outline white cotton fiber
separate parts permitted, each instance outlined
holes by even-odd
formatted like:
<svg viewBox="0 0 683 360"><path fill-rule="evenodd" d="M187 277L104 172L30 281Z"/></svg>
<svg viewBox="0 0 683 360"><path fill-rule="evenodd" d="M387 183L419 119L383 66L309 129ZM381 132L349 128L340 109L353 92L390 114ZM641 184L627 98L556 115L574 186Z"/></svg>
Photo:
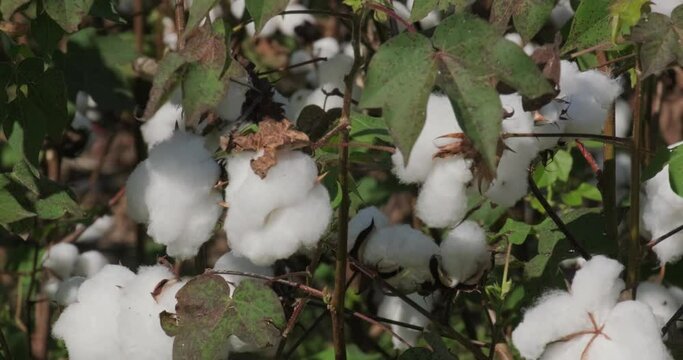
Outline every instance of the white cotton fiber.
<svg viewBox="0 0 683 360"><path fill-rule="evenodd" d="M389 226L379 229L369 238L360 256L361 261L365 264L374 268L381 273L398 273L385 280L403 293L410 293L418 290L423 283L434 281L429 268L430 259L440 251L433 239L408 225L402 224Z"/></svg>
<svg viewBox="0 0 683 360"><path fill-rule="evenodd" d="M507 148L503 152L496 171L496 177L485 194L490 200L499 205L506 206L512 206L528 193L527 173L530 163L537 155L540 150L540 145L537 139L529 137L530 138L508 138L503 141ZM503 120L502 129L504 133L530 133L534 131L534 122L532 114L524 111L521 96L515 93L501 96L502 107L509 113L513 115Z"/></svg>
<svg viewBox="0 0 683 360"><path fill-rule="evenodd" d="M598 70L579 71L577 63L561 60L560 92L557 97L565 102L554 101L544 106L541 111L548 122L566 122L565 132L577 133L600 134L607 116L608 110L617 97L621 94L622 89L618 79L612 79ZM567 111L563 115L562 108Z"/></svg>
<svg viewBox="0 0 683 360"><path fill-rule="evenodd" d="M78 243L88 243L97 241L103 237L111 228L114 222L114 218L109 215L103 215L105 216L98 217L91 225L86 228L76 241Z"/></svg>
<svg viewBox="0 0 683 360"><path fill-rule="evenodd" d="M683 219L680 214L683 213L683 198L674 193L669 182L669 165L665 165L663 169L652 178L645 182L645 198L642 202L642 214L643 228L651 233L652 240L660 237L683 224ZM683 255L683 232L678 232L654 246L653 249L661 263L674 262L678 261Z"/></svg>
<svg viewBox="0 0 683 360"><path fill-rule="evenodd" d="M306 89L299 89L291 95L289 99L289 104L285 108L285 113L287 118L292 122L296 121L302 109L307 105L308 97L312 92L312 90Z"/></svg>
<svg viewBox="0 0 683 360"><path fill-rule="evenodd" d="M66 243L62 242L49 247L46 253L44 254L42 262L44 268L50 269L59 279L67 279L73 270L78 256L78 250L76 246L70 243Z"/></svg>
<svg viewBox="0 0 683 360"><path fill-rule="evenodd" d="M360 234L373 224L373 228L366 238L366 240L375 232L379 229L389 225L389 218L376 207L372 206L361 209L349 222L348 226L347 249L350 251L354 246Z"/></svg>
<svg viewBox="0 0 683 360"><path fill-rule="evenodd" d="M576 272L571 285L571 292L573 297L582 307L588 311L599 311L612 308L615 305L620 293L625 287L623 280L619 277L624 268L618 261L602 256L594 256L582 266L580 270Z"/></svg>
<svg viewBox="0 0 683 360"><path fill-rule="evenodd" d="M472 179L472 174L470 170L471 161L465 159L461 156L455 156L443 159L435 159L426 180L420 189L415 208L416 214L424 223L430 227L442 228L451 226L462 220L467 211L467 204L466 187Z"/></svg>
<svg viewBox="0 0 683 360"><path fill-rule="evenodd" d="M632 112L630 106L628 102L622 99L617 99L615 106L615 135L618 137L626 137L630 134L631 130L632 116Z"/></svg>
<svg viewBox="0 0 683 360"><path fill-rule="evenodd" d="M149 149L153 148L157 144L170 138L177 127L181 131L185 131L185 125L183 117L183 109L181 103L182 95L180 89L176 89L170 96L169 100L164 103L156 112L153 116L146 121L140 128L143 138L147 144Z"/></svg>
<svg viewBox="0 0 683 360"><path fill-rule="evenodd" d="M340 52L340 47L338 42L335 38L331 37L324 37L315 41L312 46L312 53L314 57L322 57L330 59L336 55Z"/></svg>
<svg viewBox="0 0 683 360"><path fill-rule="evenodd" d="M149 221L149 211L145 200L146 198L146 193L150 186L150 178L148 166L148 161L143 161L138 165L130 175L126 183L126 187L125 194L126 194L127 206L126 210L129 217L136 222L141 223L145 223Z"/></svg>
<svg viewBox="0 0 683 360"><path fill-rule="evenodd" d="M316 24L316 19L310 14L302 13L297 14L290 14L282 15L282 20L279 25L279 29L284 35L292 37L296 35L295 30L297 27L305 25L307 23ZM309 9L302 5L294 3L290 3L286 8L285 11L305 11Z"/></svg>
<svg viewBox="0 0 683 360"><path fill-rule="evenodd" d="M175 276L167 267L160 265L140 267L137 276L123 287L120 302L119 326L118 330L123 358L140 360L171 359L173 339L165 334L160 324L159 315L162 311L176 312L174 308L163 308L155 298L153 292L162 281L174 281Z"/></svg>
<svg viewBox="0 0 683 360"><path fill-rule="evenodd" d="M105 257L101 252L94 250L90 250L92 251L87 251L79 255L76 261L75 266L73 272L74 275L86 277L92 277L110 262Z"/></svg>
<svg viewBox="0 0 683 360"><path fill-rule="evenodd" d="M81 276L75 276L67 279L59 283L58 289L54 295L52 299L62 306L67 306L77 301L78 292L79 286L87 279Z"/></svg>
<svg viewBox="0 0 683 360"><path fill-rule="evenodd" d="M293 52L290 56L289 61L289 66L291 66L299 64L304 63L313 59L313 58L308 51L302 49L298 49ZM302 74L314 71L315 69L315 64L312 63L292 68L288 71L295 74Z"/></svg>
<svg viewBox="0 0 683 360"><path fill-rule="evenodd" d="M325 90L330 91L337 87L342 94L344 91L344 78L351 70L353 63L353 57L347 55L342 53L332 56L325 61L319 62L316 68L307 75L307 79L313 86L324 85Z"/></svg>
<svg viewBox="0 0 683 360"><path fill-rule="evenodd" d="M123 287L136 276L125 267L116 265L107 265L98 274L82 283L78 292L78 301L70 305L63 311L53 327L53 336L64 341L71 360L88 360L92 359L109 360L116 360L124 358L121 349L119 334L119 305Z"/></svg>
<svg viewBox="0 0 683 360"><path fill-rule="evenodd" d="M245 84L249 84L249 78L246 76L236 78L237 81L231 81L229 85L227 93L225 94L223 98L216 107L216 111L219 117L224 120L229 122L233 122L240 118L242 114L242 107L246 99L246 93L251 89Z"/></svg>
<svg viewBox="0 0 683 360"><path fill-rule="evenodd" d="M307 98L304 106L309 105L316 105L326 111L335 108L341 108L343 105L343 98L339 96L335 95L327 95L326 92L328 93L339 87L334 84L323 84L323 85L315 89L309 94Z"/></svg>
<svg viewBox="0 0 683 360"><path fill-rule="evenodd" d="M243 16L245 11L246 6L245 0L230 0L230 10L231 14L236 18L234 19L242 19Z"/></svg>
<svg viewBox="0 0 683 360"><path fill-rule="evenodd" d="M392 320L425 328L429 324L430 320L401 299L401 297L385 295L378 309L378 316ZM405 340L411 346L415 346L422 332L417 330L408 328L404 326L392 324L388 324L394 333L395 333ZM406 296L410 299L426 310L431 312L436 294L428 296L424 296L414 293ZM394 349L405 350L408 346L396 337L392 337L392 342Z"/></svg>
<svg viewBox="0 0 683 360"><path fill-rule="evenodd" d="M672 11L678 6L683 4L683 0L652 0L650 4L650 8L652 13L659 13L671 17Z"/></svg>
<svg viewBox="0 0 683 360"><path fill-rule="evenodd" d="M443 95L432 94L429 98L427 105L425 124L412 149L406 165L405 159L402 153L398 150L392 156L392 161L394 165L393 171L402 183L421 183L425 181L430 171L434 165L433 156L438 150L438 145L443 145L455 141L447 139L438 139L442 136L452 133L463 133L456 119L455 114L449 99Z"/></svg>
<svg viewBox="0 0 683 360"><path fill-rule="evenodd" d="M574 11L571 5L571 0L559 0L556 5L551 12L551 20L554 26L558 29L562 28L574 15Z"/></svg>
<svg viewBox="0 0 683 360"><path fill-rule="evenodd" d="M452 282L450 285L454 286L460 283L469 284L476 284L483 273L491 267L491 255L487 244L486 235L482 227L475 222L470 220L466 220L449 232L447 236L440 245L441 266Z"/></svg>
<svg viewBox="0 0 683 360"><path fill-rule="evenodd" d="M680 287L674 286L669 286L668 290L673 297L677 302L679 304L683 304L683 291Z"/></svg>
<svg viewBox="0 0 683 360"><path fill-rule="evenodd" d="M228 236L229 245L236 255L244 256L257 265L268 265L278 259L289 257L301 248L314 246L327 228L332 212L329 202L329 196L325 188L317 182L317 168L312 158L300 151L279 151L277 155L277 165L271 167L263 180L253 172L250 162L256 155L252 152L244 152L231 155L228 160L229 185L226 189L226 197L229 207L224 227Z"/></svg>
<svg viewBox="0 0 683 360"><path fill-rule="evenodd" d="M641 282L638 287L636 293L636 301L640 302L649 306L657 321L660 330L674 314L681 304L665 286L651 282Z"/></svg>
<svg viewBox="0 0 683 360"><path fill-rule="evenodd" d="M262 266L256 265L246 258L245 257L237 256L232 252L229 252L222 255L215 263L213 270L218 271L237 271L269 276L273 276L274 274L272 267L268 266ZM242 280L246 278L245 276L226 274L220 274L230 286L231 291L232 293Z"/></svg>
<svg viewBox="0 0 683 360"><path fill-rule="evenodd" d="M59 287L62 281L54 277L51 277L42 283L42 290L45 295L49 298L53 300L55 300L56 295L59 289Z"/></svg>
<svg viewBox="0 0 683 360"><path fill-rule="evenodd" d="M129 206L129 216L142 220L145 210L149 215L148 233L156 242L166 245L168 254L183 259L190 258L196 254L199 248L210 236L221 212L220 206L221 196L213 187L219 177L220 169L204 146L203 137L188 133L177 132L170 139L159 144L150 152L148 159L138 165L127 184L128 198L142 196L145 204L139 204L140 198L133 198L133 206ZM144 182L146 173L148 182Z"/></svg>

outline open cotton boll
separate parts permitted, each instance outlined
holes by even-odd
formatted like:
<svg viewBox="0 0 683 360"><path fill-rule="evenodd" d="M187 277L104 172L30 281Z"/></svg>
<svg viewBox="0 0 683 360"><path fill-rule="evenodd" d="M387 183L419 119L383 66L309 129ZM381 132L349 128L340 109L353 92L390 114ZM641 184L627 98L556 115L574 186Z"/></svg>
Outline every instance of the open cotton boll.
<svg viewBox="0 0 683 360"><path fill-rule="evenodd" d="M134 278L135 274L123 266L115 265L108 265L97 274L82 283L78 292L78 301L67 306L53 326L53 336L64 340L70 360L88 360L92 359L115 360L124 358L121 349L119 334L119 307L122 290L128 282Z"/></svg>
<svg viewBox="0 0 683 360"><path fill-rule="evenodd" d="M438 150L438 145L445 145L449 140L437 138L450 133L463 133L456 119L455 114L449 99L443 95L431 94L427 103L426 116L425 122L420 134L416 140L406 164L406 160L401 152L398 150L392 155L393 171L402 183L421 183L425 181L430 171L434 165L433 156Z"/></svg>
<svg viewBox="0 0 683 360"><path fill-rule="evenodd" d="M143 192L146 206L149 213L148 233L156 242L167 245L167 254L183 259L193 257L201 246L210 236L222 210L218 204L221 199L220 194L212 189L219 176L220 169L204 146L204 141L202 137L189 133L177 132L170 139L159 144L151 151L146 161L149 181Z"/></svg>
<svg viewBox="0 0 683 360"><path fill-rule="evenodd" d="M551 14L551 21L556 28L559 29L563 27L574 15L574 11L571 5L571 0L559 0L556 6L552 9Z"/></svg>
<svg viewBox="0 0 683 360"><path fill-rule="evenodd" d="M77 301L78 291L79 287L87 278L80 276L75 276L67 279L59 283L58 289L52 298L55 301L62 306L67 306Z"/></svg>
<svg viewBox="0 0 683 360"><path fill-rule="evenodd" d="M137 276L126 284L122 291L120 302L120 309L118 333L120 340L123 358L144 360L165 359L172 359L173 338L167 336L161 327L158 314L164 311L175 312L174 308L164 308L158 303L153 294L158 285L163 281L174 281L175 276L167 267L160 265L155 266L144 266L139 268Z"/></svg>
<svg viewBox="0 0 683 360"><path fill-rule="evenodd" d="M403 293L410 293L418 290L423 283L432 282L433 278L429 268L429 263L432 256L438 254L439 248L432 238L406 224L389 226L379 229L368 239L360 255L361 261L365 264L375 268L381 273L397 273L385 280Z"/></svg>
<svg viewBox="0 0 683 360"><path fill-rule="evenodd" d="M618 261L602 256L594 256L582 266L580 270L576 272L571 285L571 292L574 299L587 311L599 311L612 308L616 303L620 293L625 287L624 281L619 277L624 268Z"/></svg>
<svg viewBox="0 0 683 360"><path fill-rule="evenodd" d="M273 276L274 274L272 267L255 265L248 258L235 255L233 252L229 252L222 255L216 262L213 269L215 271L238 271L247 273L251 273L269 276ZM234 290L245 277L244 276L227 274L220 274L230 286L231 292L235 291Z"/></svg>
<svg viewBox="0 0 683 360"><path fill-rule="evenodd" d="M658 323L658 327L661 329L674 314L680 306L681 304L665 286L651 282L641 282L638 286L636 293L636 301L646 304L650 307Z"/></svg>
<svg viewBox="0 0 683 360"><path fill-rule="evenodd" d="M312 45L312 55L315 57L324 57L330 59L339 53L341 49L339 43L336 38L330 37L324 37L315 41Z"/></svg>
<svg viewBox="0 0 683 360"><path fill-rule="evenodd" d="M315 86L320 84L324 84L326 90L330 91L336 88L342 90L344 87L344 77L350 72L353 62L353 58L343 53L335 55L327 60L319 63L317 68L314 72L310 72L307 76L308 81Z"/></svg>
<svg viewBox="0 0 683 360"><path fill-rule="evenodd" d="M462 220L467 211L467 200L466 189L467 185L472 179L472 174L470 170L471 161L459 156L455 156L445 159L436 159L433 166L420 190L415 207L416 215L426 224L430 227L441 228L451 226Z"/></svg>
<svg viewBox="0 0 683 360"><path fill-rule="evenodd" d="M44 268L50 269L59 279L67 279L73 270L79 254L78 249L76 246L70 243L66 243L62 242L51 246L43 256L42 264Z"/></svg>
<svg viewBox="0 0 683 360"><path fill-rule="evenodd" d="M176 89L169 98L156 112L156 113L140 127L143 138L150 149L159 143L168 139L172 136L177 126L181 130L185 129L181 99L182 95L180 89Z"/></svg>
<svg viewBox="0 0 683 360"><path fill-rule="evenodd" d="M650 4L650 8L652 13L659 13L671 17L672 11L678 6L683 4L683 0L652 0Z"/></svg>
<svg viewBox="0 0 683 360"><path fill-rule="evenodd" d="M289 61L290 66L306 62L312 60L313 58L308 51L302 49L298 49L293 52L290 56ZM315 70L315 64L309 64L292 68L288 71L295 74L301 74L311 72Z"/></svg>
<svg viewBox="0 0 683 360"><path fill-rule="evenodd" d="M100 217L99 217L89 226L83 231L76 241L78 243L88 243L97 241L105 235L113 225L114 221L113 217L109 215L105 215Z"/></svg>
<svg viewBox="0 0 683 360"><path fill-rule="evenodd" d="M58 292L59 288L60 285L62 281L54 277L49 277L42 285L42 290L45 295L49 298L55 300L56 293Z"/></svg>
<svg viewBox="0 0 683 360"><path fill-rule="evenodd" d="M618 99L615 104L615 136L620 137L627 137L631 131L632 113L630 106L628 102L622 99Z"/></svg>
<svg viewBox="0 0 683 360"><path fill-rule="evenodd" d="M337 88L334 84L325 84L313 90L308 96L305 105L316 105L326 111L335 108L341 108L343 105L343 98L335 95L326 96L325 92L330 92Z"/></svg>
<svg viewBox="0 0 683 360"><path fill-rule="evenodd" d="M409 324L420 327L425 327L429 324L430 320L399 297L385 295L378 309L378 316L400 322ZM422 332L417 330L398 325L390 324L391 330L405 340L409 345L414 347L417 343L418 339ZM433 308L434 294L426 297L415 293L406 296L424 309L431 312ZM394 349L404 350L409 347L396 337L392 337L392 342Z"/></svg>
<svg viewBox="0 0 683 360"><path fill-rule="evenodd" d="M491 258L486 239L486 235L482 227L475 222L470 220L466 220L449 232L447 236L440 245L441 266L451 281L451 287L461 283L469 284L477 282L484 271L490 268L491 264Z"/></svg>
<svg viewBox="0 0 683 360"><path fill-rule="evenodd" d="M372 225L374 228L366 239L370 237L372 233L379 229L389 225L389 218L376 207L372 206L361 209L349 222L348 227L347 247L349 251L353 248L360 234Z"/></svg>
<svg viewBox="0 0 683 360"><path fill-rule="evenodd" d="M147 205L145 201L147 191L150 185L150 177L148 165L148 161L146 160L138 164L134 170L129 176L127 180L125 193L127 206L126 211L129 217L136 222L141 223L145 223L149 221L149 213Z"/></svg>
<svg viewBox="0 0 683 360"><path fill-rule="evenodd" d="M645 182L645 197L642 207L642 216L643 226L645 230L649 231L653 239L657 238L669 232L682 224L683 220L680 215L683 211L683 198L677 195L671 188L669 181L669 165L665 165L663 169L652 178ZM661 263L676 262L683 256L683 233L679 232L662 241L652 248Z"/></svg>
<svg viewBox="0 0 683 360"><path fill-rule="evenodd" d="M246 99L246 94L249 90L249 87L242 84L248 84L250 80L246 77L235 79L239 82L231 81L227 92L217 106L216 111L220 118L229 122L234 122L242 115L242 106Z"/></svg>
<svg viewBox="0 0 683 360"><path fill-rule="evenodd" d="M295 30L297 27L305 25L307 23L316 24L316 19L310 14L302 13L297 14L290 14L282 15L282 20L279 25L279 29L284 35L292 37L296 35ZM285 11L305 11L309 9L302 5L294 3L290 3L286 8Z"/></svg>
<svg viewBox="0 0 683 360"><path fill-rule="evenodd" d="M101 270L105 266L110 263L102 253L98 251L92 250L83 253L79 255L74 267L73 274L79 276L87 277L91 277Z"/></svg>

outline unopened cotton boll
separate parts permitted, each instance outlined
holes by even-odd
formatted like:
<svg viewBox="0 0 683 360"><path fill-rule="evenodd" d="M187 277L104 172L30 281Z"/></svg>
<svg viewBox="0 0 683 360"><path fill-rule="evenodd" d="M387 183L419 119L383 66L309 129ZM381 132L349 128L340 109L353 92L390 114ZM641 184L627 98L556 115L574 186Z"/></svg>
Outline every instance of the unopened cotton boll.
<svg viewBox="0 0 683 360"><path fill-rule="evenodd" d="M316 244L326 229L332 212L329 202L329 196L325 188L317 182L317 168L312 158L302 152L285 150L277 153L277 164L270 169L264 179L256 175L251 167L251 160L258 156L253 152L244 152L232 155L228 159L229 184L226 190L226 200L230 205L224 226L231 249L238 255L244 256L257 265L268 265L278 259L289 257L302 247L310 247Z"/></svg>
<svg viewBox="0 0 683 360"><path fill-rule="evenodd" d="M70 243L66 243L62 242L51 246L44 255L42 263L44 268L50 269L59 279L65 279L69 277L73 270L79 254L78 249L76 246Z"/></svg>
<svg viewBox="0 0 683 360"><path fill-rule="evenodd" d="M372 206L361 209L349 222L348 227L347 247L349 251L354 248L356 242L360 234L368 229L372 224L373 228L367 236L366 240L378 229L385 227L389 225L389 218L376 207Z"/></svg>
<svg viewBox="0 0 683 360"><path fill-rule="evenodd" d="M140 128L143 138L147 144L149 149L153 148L157 144L170 138L178 127L181 131L185 129L183 114L183 109L181 103L181 91L178 89L172 93L169 100L164 103L155 113L152 117L145 122Z"/></svg>
<svg viewBox="0 0 683 360"><path fill-rule="evenodd" d="M378 308L378 316L424 328L429 324L430 320L398 296L390 296L386 295L383 299ZM418 339L422 332L417 330L394 324L390 324L392 331L405 340L409 344L406 344L397 338L392 336L392 342L394 349L405 350L409 346L414 347L417 343ZM427 297L414 293L406 296L427 311L431 311L433 307L435 293Z"/></svg>
<svg viewBox="0 0 683 360"><path fill-rule="evenodd" d="M414 144L407 162L402 153L398 150L391 156L394 167L393 171L402 183L421 183L425 181L430 171L434 165L433 156L438 150L438 145L445 145L449 140L438 138L451 133L463 133L456 119L455 114L449 99L443 95L432 94L429 98L427 105L425 122L422 130Z"/></svg>
<svg viewBox="0 0 683 360"><path fill-rule="evenodd" d="M83 231L76 241L78 243L89 243L94 242L100 239L110 230L113 225L114 221L113 217L109 215L106 215L99 217L89 226Z"/></svg>
<svg viewBox="0 0 683 360"><path fill-rule="evenodd" d="M377 230L367 241L360 255L362 263L377 269L381 273L394 275L385 280L403 293L409 293L419 290L422 284L434 282L430 270L429 265L431 258L440 251L433 239L408 225L403 224L388 226Z"/></svg>
<svg viewBox="0 0 683 360"><path fill-rule="evenodd" d="M678 6L683 4L683 0L652 0L650 3L650 8L652 13L659 13L671 17L672 11Z"/></svg>
<svg viewBox="0 0 683 360"><path fill-rule="evenodd" d="M415 207L416 215L426 224L430 227L442 228L454 225L461 220L467 212L467 202L466 187L472 179L472 174L470 170L471 161L459 156L454 156L446 159L436 159L425 181L420 190Z"/></svg>
<svg viewBox="0 0 683 360"><path fill-rule="evenodd" d="M73 274L78 276L89 277L93 276L109 263L105 256L99 251L92 250L83 253L79 255L74 267Z"/></svg>
<svg viewBox="0 0 683 360"><path fill-rule="evenodd" d="M154 266L144 266L139 268L137 276L126 284L122 289L120 304L118 335L120 339L122 358L141 360L168 359L172 358L173 339L166 334L161 327L159 315L162 311L175 312L175 306L166 309L158 303L154 293L160 283L165 282L175 281L175 276L167 267L160 265Z"/></svg>
<svg viewBox="0 0 683 360"><path fill-rule="evenodd" d="M215 271L237 271L246 273L250 273L268 276L272 276L275 274L271 266L260 266L253 263L245 257L237 256L233 252L229 252L222 255L216 262L213 269ZM234 290L245 277L246 276L227 274L220 274L230 286L231 294Z"/></svg>
<svg viewBox="0 0 683 360"><path fill-rule="evenodd" d="M440 245L441 267L450 281L449 287L453 287L461 283L468 284L472 284L477 282L483 273L491 267L491 256L486 239L486 235L482 227L475 222L470 220L466 220L449 232L447 236Z"/></svg>
<svg viewBox="0 0 683 360"><path fill-rule="evenodd" d="M78 301L67 306L53 326L53 336L64 341L69 354L69 358L75 360L88 360L92 359L115 360L124 358L119 337L119 306L123 287L134 278L135 274L123 266L115 265L108 265L97 274L82 283L78 292Z"/></svg>
<svg viewBox="0 0 683 360"><path fill-rule="evenodd" d="M660 237L683 224L683 220L680 215L683 211L683 198L676 194L672 189L669 180L669 165L665 165L663 169L652 178L645 182L645 198L642 207L642 214L643 228L651 233L652 240ZM676 262L683 256L683 232L679 232L660 242L652 248L661 263Z"/></svg>
<svg viewBox="0 0 683 360"><path fill-rule="evenodd" d="M79 287L87 278L80 276L75 276L67 279L59 283L58 289L52 298L55 301L62 306L67 306L77 301L78 291Z"/></svg>
<svg viewBox="0 0 683 360"><path fill-rule="evenodd" d="M649 305L658 323L658 327L661 329L674 314L681 304L665 286L651 282L641 282L638 286L636 293L636 301Z"/></svg>

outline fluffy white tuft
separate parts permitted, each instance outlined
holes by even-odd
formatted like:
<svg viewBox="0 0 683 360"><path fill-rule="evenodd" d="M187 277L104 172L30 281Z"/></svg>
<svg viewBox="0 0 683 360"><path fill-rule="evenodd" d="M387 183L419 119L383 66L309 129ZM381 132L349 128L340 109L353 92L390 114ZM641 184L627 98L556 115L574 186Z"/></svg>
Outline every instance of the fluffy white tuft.
<svg viewBox="0 0 683 360"><path fill-rule="evenodd" d="M144 140L150 149L159 143L168 139L172 136L177 126L182 131L184 131L183 109L181 103L181 93L179 89L172 93L170 99L159 108L154 115L143 124L140 129Z"/></svg>
<svg viewBox="0 0 683 360"><path fill-rule="evenodd" d="M378 308L378 316L389 319L425 328L429 324L430 320L405 302L399 297L386 295L383 299ZM396 337L392 337L393 349L404 350L409 346L414 347L417 343L418 339L422 332L399 325L390 324L392 331L405 340L409 344L406 344ZM433 307L435 294L426 297L415 293L406 296L410 299L426 310L431 311Z"/></svg>
<svg viewBox="0 0 683 360"><path fill-rule="evenodd" d="M649 306L651 309L658 323L658 327L661 329L674 314L681 305L682 304L674 295L671 291L662 285L651 282L641 282L638 286L636 293L636 300Z"/></svg>
<svg viewBox="0 0 683 360"><path fill-rule="evenodd" d="M59 283L58 288L52 299L62 306L67 306L77 301L78 292L79 286L87 279L81 276L74 276L76 277L71 277Z"/></svg>
<svg viewBox="0 0 683 360"><path fill-rule="evenodd" d="M465 159L461 156L454 156L449 158L434 160L432 167L419 193L416 204L416 214L427 226L440 228L451 226L462 220L467 211L467 204L466 187L472 179L472 174L470 170L471 161Z"/></svg>
<svg viewBox="0 0 683 360"><path fill-rule="evenodd" d="M361 209L349 222L348 227L347 247L349 251L354 247L359 235L371 225L375 227L366 239L366 240L378 229L380 229L389 225L389 220L387 216L376 207L372 206Z"/></svg>
<svg viewBox="0 0 683 360"><path fill-rule="evenodd" d="M89 243L97 241L101 238L110 230L113 225L114 221L113 217L109 215L105 215L100 217L99 217L89 226L88 226L78 238L76 242L79 243Z"/></svg>
<svg viewBox="0 0 683 360"><path fill-rule="evenodd" d="M669 232L682 224L683 220L680 215L683 211L683 198L677 195L672 189L669 180L669 165L665 165L663 169L652 178L645 182L645 198L642 207L642 216L643 228L650 232L652 238L655 239ZM678 232L654 246L653 249L661 263L674 262L678 261L683 255L683 232Z"/></svg>
<svg viewBox="0 0 683 360"><path fill-rule="evenodd" d="M452 282L452 286L462 283L469 284L476 283L484 272L490 268L491 264L491 258L486 239L486 235L482 227L475 222L470 220L466 220L449 232L447 236L440 245L441 264L442 268L446 273Z"/></svg>
<svg viewBox="0 0 683 360"><path fill-rule="evenodd" d="M73 274L77 276L82 276L88 278L93 276L108 264L110 263L105 256L101 252L94 250L90 250L92 251L87 251L79 255L77 259L73 270Z"/></svg>
<svg viewBox="0 0 683 360"><path fill-rule="evenodd" d="M79 254L78 249L76 246L70 243L66 243L62 242L54 245L49 248L43 257L42 263L44 268L50 269L55 275L61 279L65 279L69 277L73 270Z"/></svg>

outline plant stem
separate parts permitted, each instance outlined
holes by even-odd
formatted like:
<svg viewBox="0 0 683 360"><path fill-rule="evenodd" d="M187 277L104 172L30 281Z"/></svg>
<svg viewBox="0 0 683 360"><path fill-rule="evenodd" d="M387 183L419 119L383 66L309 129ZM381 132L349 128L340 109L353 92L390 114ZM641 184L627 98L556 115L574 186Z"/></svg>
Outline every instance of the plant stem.
<svg viewBox="0 0 683 360"><path fill-rule="evenodd" d="M642 134L642 112L643 84L641 79L640 64L639 59L636 57L636 64L637 80L635 88L635 101L633 109L631 171L629 234L629 238L627 246L626 277L626 288L632 290L631 295L634 300L636 293L636 289L639 279L640 255L640 209L640 186Z"/></svg>
<svg viewBox="0 0 683 360"><path fill-rule="evenodd" d="M647 246L651 248L663 241L674 235L682 230L683 230L683 225L679 225L679 226L659 237L648 242Z"/></svg>
<svg viewBox="0 0 683 360"><path fill-rule="evenodd" d="M7 360L13 360L13 355L12 357L11 351L8 344L3 332L1 328L0 329L0 345L2 348L4 353Z"/></svg>
<svg viewBox="0 0 683 360"><path fill-rule="evenodd" d="M133 10L134 14L133 19L133 29L135 37L135 49L138 54L142 54L144 49L144 21L143 4L143 0L133 0Z"/></svg>
<svg viewBox="0 0 683 360"><path fill-rule="evenodd" d="M630 139L626 138L621 138L613 136L594 134L572 133L505 133L500 136L504 139L516 137L534 137L538 138L551 137L561 137L581 139L581 138L602 141L607 143L611 143L615 144L620 145L627 148L631 146Z"/></svg>
<svg viewBox="0 0 683 360"><path fill-rule="evenodd" d="M344 306L346 289L347 249L348 226L350 201L349 194L349 150L347 146L340 146L339 161L339 180L342 196L338 218L338 237L336 250L335 281L334 291L330 306L332 325L333 344L335 352L335 359L340 360L346 359L346 352L344 328ZM345 77L345 90L342 111L340 120L342 144L348 144L351 124L350 114L351 110L352 90L356 75L362 63L360 51L360 31L363 15L353 17L352 25L352 43L354 51L354 60L351 70Z"/></svg>
<svg viewBox="0 0 683 360"><path fill-rule="evenodd" d="M175 25L177 37L177 46L178 50L182 50L185 45L185 38L184 34L185 30L185 21L184 4L184 0L176 0L175 7Z"/></svg>

